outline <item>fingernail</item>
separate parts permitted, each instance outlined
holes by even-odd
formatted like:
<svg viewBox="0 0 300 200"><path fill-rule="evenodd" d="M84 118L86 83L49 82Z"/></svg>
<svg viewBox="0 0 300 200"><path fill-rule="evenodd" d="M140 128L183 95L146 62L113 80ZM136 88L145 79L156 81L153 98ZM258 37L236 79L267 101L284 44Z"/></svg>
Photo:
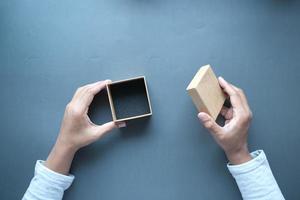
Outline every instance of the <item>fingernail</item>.
<svg viewBox="0 0 300 200"><path fill-rule="evenodd" d="M105 80L106 83L110 83L113 82L109 79Z"/></svg>
<svg viewBox="0 0 300 200"><path fill-rule="evenodd" d="M125 122L121 122L117 124L118 128L121 128L126 127L126 123Z"/></svg>
<svg viewBox="0 0 300 200"><path fill-rule="evenodd" d="M220 77L220 80L227 84L229 83L222 77Z"/></svg>
<svg viewBox="0 0 300 200"><path fill-rule="evenodd" d="M199 113L198 116L199 119L203 121L207 119L207 116L203 113Z"/></svg>

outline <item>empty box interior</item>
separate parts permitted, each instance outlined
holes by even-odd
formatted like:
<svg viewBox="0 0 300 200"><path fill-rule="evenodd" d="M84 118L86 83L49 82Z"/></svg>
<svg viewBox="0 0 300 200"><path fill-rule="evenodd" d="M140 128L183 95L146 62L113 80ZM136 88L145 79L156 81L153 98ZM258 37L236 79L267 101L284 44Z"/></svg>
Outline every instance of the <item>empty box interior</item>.
<svg viewBox="0 0 300 200"><path fill-rule="evenodd" d="M152 113L146 84L144 76L139 78L136 78L122 81L114 82L108 85L109 95L112 111L113 116L114 120L124 120L128 119L141 117L149 115Z"/></svg>

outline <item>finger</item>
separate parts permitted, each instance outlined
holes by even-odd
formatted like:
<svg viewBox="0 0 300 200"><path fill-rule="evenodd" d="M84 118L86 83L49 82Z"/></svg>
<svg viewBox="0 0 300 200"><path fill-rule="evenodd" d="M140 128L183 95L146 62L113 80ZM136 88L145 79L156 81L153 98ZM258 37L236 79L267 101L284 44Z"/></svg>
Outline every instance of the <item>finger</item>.
<svg viewBox="0 0 300 200"><path fill-rule="evenodd" d="M226 126L230 121L231 120L226 120L225 123Z"/></svg>
<svg viewBox="0 0 300 200"><path fill-rule="evenodd" d="M112 81L110 80L106 80L104 81L100 81L90 84L86 85L84 88L84 93L86 94L90 94L95 95L101 91L101 90L105 88L107 84L108 84Z"/></svg>
<svg viewBox="0 0 300 200"><path fill-rule="evenodd" d="M242 102L244 110L242 114L247 116L251 116L249 117L252 118L252 112L248 103L247 98L245 94L242 89L239 88L233 85L232 85L239 93L242 100Z"/></svg>
<svg viewBox="0 0 300 200"><path fill-rule="evenodd" d="M96 134L97 138L99 138L106 134L107 133L108 133L115 128L117 128L117 125L113 122L109 122L107 123L106 123L102 125L97 126L96 130Z"/></svg>
<svg viewBox="0 0 300 200"><path fill-rule="evenodd" d="M97 82L88 84L80 87L76 90L72 99L72 101L76 101L80 99L84 96L87 91L88 90L95 87L97 85L105 81L99 81ZM107 83L109 83L112 81L110 80L106 80Z"/></svg>
<svg viewBox="0 0 300 200"><path fill-rule="evenodd" d="M247 111L250 111L250 109L246 95L243 90L239 88L234 85L232 85L235 89L239 91L240 96L242 100L242 102L244 106Z"/></svg>
<svg viewBox="0 0 300 200"><path fill-rule="evenodd" d="M107 84L111 83L112 81L108 79L107 80L101 81L99 81L85 85L84 88L90 89L88 88L93 88L99 84L103 83L103 82Z"/></svg>
<svg viewBox="0 0 300 200"><path fill-rule="evenodd" d="M237 91L238 91L239 94L242 99L243 103L247 103L247 100L245 95L243 91L243 90L232 84L231 84L233 88Z"/></svg>
<svg viewBox="0 0 300 200"><path fill-rule="evenodd" d="M78 100L84 90L84 89L83 85L82 87L77 88L72 98L72 100L73 102Z"/></svg>
<svg viewBox="0 0 300 200"><path fill-rule="evenodd" d="M91 103L95 95L100 92L100 91L106 87L106 85L111 81L107 80L105 81L100 81L85 87L84 91L81 96L80 101L81 104L83 109L86 110L87 110Z"/></svg>
<svg viewBox="0 0 300 200"><path fill-rule="evenodd" d="M220 113L221 113L222 116L227 120L234 118L233 117L233 109L232 108L228 108L224 106L223 106Z"/></svg>
<svg viewBox="0 0 300 200"><path fill-rule="evenodd" d="M226 113L228 112L229 108L228 108L224 106L222 107L220 112L223 117L225 117Z"/></svg>
<svg viewBox="0 0 300 200"><path fill-rule="evenodd" d="M203 112L200 112L198 115L198 117L206 129L208 129L210 133L214 134L218 134L222 132L222 128L215 122L216 121L212 119L212 117L207 114Z"/></svg>
<svg viewBox="0 0 300 200"><path fill-rule="evenodd" d="M228 111L224 117L226 120L229 120L233 118L233 108L231 107Z"/></svg>
<svg viewBox="0 0 300 200"><path fill-rule="evenodd" d="M219 83L220 85L229 96L230 98L230 100L232 107L237 108L243 107L242 106L242 101L240 96L237 90L235 90L233 86L224 79L221 77L219 77Z"/></svg>

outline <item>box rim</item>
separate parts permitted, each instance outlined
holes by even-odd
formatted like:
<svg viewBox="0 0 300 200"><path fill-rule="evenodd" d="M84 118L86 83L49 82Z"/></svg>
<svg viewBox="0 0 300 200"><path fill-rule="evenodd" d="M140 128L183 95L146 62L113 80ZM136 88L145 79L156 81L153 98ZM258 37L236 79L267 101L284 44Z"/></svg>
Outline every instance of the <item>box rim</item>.
<svg viewBox="0 0 300 200"><path fill-rule="evenodd" d="M110 83L106 84L106 87L109 99L110 108L111 108L112 117L114 122L121 122L130 120L150 116L152 115L152 108L151 104L150 97L146 80L146 77L144 76L138 76L133 78L118 80L119 81L114 81ZM110 88L109 86L112 85L124 82L133 81L138 79L143 79L145 87L148 104L150 112L141 115L137 115L135 116L129 117L117 119L116 113L115 110L111 93Z"/></svg>

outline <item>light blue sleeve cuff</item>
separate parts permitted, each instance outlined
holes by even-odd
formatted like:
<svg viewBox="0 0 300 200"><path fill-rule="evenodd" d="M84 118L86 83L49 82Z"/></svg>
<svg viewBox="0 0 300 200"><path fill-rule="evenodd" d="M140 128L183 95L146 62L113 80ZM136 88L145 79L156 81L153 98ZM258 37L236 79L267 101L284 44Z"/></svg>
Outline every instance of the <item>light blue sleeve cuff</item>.
<svg viewBox="0 0 300 200"><path fill-rule="evenodd" d="M247 173L254 170L260 166L264 164L267 164L268 166L268 162L265 154L263 150L258 150L251 153L251 156L253 159L245 163L237 165L233 165L229 163L228 162L227 166L230 172L233 176L239 175L245 173Z"/></svg>
<svg viewBox="0 0 300 200"><path fill-rule="evenodd" d="M75 177L72 174L68 175L64 175L51 170L44 165L44 161L40 160L39 159L36 163L35 170L35 176L39 176L40 177L47 182L51 184L58 185L64 189L65 190L69 188L73 181Z"/></svg>

